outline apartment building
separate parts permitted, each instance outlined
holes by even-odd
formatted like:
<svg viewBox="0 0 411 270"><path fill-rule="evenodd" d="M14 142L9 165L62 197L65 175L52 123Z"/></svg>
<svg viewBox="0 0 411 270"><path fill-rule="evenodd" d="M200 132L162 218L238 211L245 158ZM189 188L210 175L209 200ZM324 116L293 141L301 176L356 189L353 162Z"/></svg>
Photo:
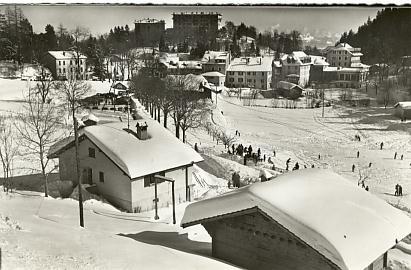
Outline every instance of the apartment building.
<svg viewBox="0 0 411 270"><path fill-rule="evenodd" d="M274 58L272 57L243 57L239 58L234 58L231 62L231 64L228 68L226 74L226 86L231 87L248 87L266 90L272 88L272 66Z"/></svg>
<svg viewBox="0 0 411 270"><path fill-rule="evenodd" d="M215 51L206 51L201 61L202 65L203 72L210 72L217 71L225 75L227 69L231 62L231 57L229 52Z"/></svg>
<svg viewBox="0 0 411 270"><path fill-rule="evenodd" d="M280 60L281 66L281 75L282 79L301 86L304 87L309 83L311 62L311 57L307 55L301 51L295 51L290 54L286 54L282 56Z"/></svg>
<svg viewBox="0 0 411 270"><path fill-rule="evenodd" d="M332 66L341 67L350 67L354 64L362 63L361 62L361 56L363 55L361 52L361 48L355 48L351 46L347 43L341 43L336 46L327 48L326 51L327 62Z"/></svg>
<svg viewBox="0 0 411 270"><path fill-rule="evenodd" d="M165 20L149 19L143 19L141 20L135 21L135 38L137 46L139 47L154 46L158 46L161 36L165 34Z"/></svg>

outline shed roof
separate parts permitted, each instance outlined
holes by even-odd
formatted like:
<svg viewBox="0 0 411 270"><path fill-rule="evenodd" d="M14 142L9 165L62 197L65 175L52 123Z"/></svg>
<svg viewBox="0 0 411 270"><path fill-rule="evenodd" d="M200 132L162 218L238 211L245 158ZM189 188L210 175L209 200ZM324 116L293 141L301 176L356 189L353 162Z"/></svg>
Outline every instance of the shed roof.
<svg viewBox="0 0 411 270"><path fill-rule="evenodd" d="M211 218L217 219L233 213L256 207L327 258L341 269L362 270L383 254L411 232L411 219L399 210L391 206L381 199L360 188L341 176L329 170L319 169L306 169L288 173L268 182L254 184L216 197L191 204L186 209L181 225L185 227L205 222Z"/></svg>
<svg viewBox="0 0 411 270"><path fill-rule="evenodd" d="M294 88L298 88L302 90L304 89L300 86L296 84L290 82L284 81L279 81L277 84L277 88L283 89L286 90L290 90Z"/></svg>
<svg viewBox="0 0 411 270"><path fill-rule="evenodd" d="M399 102L394 105L395 109L397 107L400 107L404 109L411 109L411 101L401 101L403 102Z"/></svg>
<svg viewBox="0 0 411 270"><path fill-rule="evenodd" d="M90 140L122 170L126 174L132 179L155 173L188 165L192 163L203 161L202 157L190 147L179 140L157 122L147 117L143 119L148 125L147 131L150 138L146 140L140 140L132 133L125 131L124 128L127 128L127 124L122 122L118 122L101 125L87 126L82 129L82 135ZM54 158L67 149L73 146L72 141L65 139L65 143L53 148L48 156ZM136 126L137 121L130 121L130 127Z"/></svg>

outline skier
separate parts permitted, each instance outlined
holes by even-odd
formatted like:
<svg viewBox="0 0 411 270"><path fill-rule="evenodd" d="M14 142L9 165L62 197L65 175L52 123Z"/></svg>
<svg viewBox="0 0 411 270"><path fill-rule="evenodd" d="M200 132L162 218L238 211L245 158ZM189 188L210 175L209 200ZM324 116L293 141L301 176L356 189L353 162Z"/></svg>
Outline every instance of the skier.
<svg viewBox="0 0 411 270"><path fill-rule="evenodd" d="M396 184L395 187L395 196L398 196L399 192L399 184Z"/></svg>
<svg viewBox="0 0 411 270"><path fill-rule="evenodd" d="M257 152L257 156L259 159L261 155L261 151L260 148L258 148Z"/></svg>
<svg viewBox="0 0 411 270"><path fill-rule="evenodd" d="M315 168L314 163L313 165L312 163L311 168Z"/></svg>
<svg viewBox="0 0 411 270"><path fill-rule="evenodd" d="M353 173L355 169L355 165L353 163L352 167L352 171Z"/></svg>
<svg viewBox="0 0 411 270"><path fill-rule="evenodd" d="M403 153L401 156L401 160L403 160Z"/></svg>
<svg viewBox="0 0 411 270"><path fill-rule="evenodd" d="M372 163L370 161L369 166L370 168L372 164Z"/></svg>
<svg viewBox="0 0 411 270"><path fill-rule="evenodd" d="M273 156L276 157L276 152L277 151L273 150Z"/></svg>
<svg viewBox="0 0 411 270"><path fill-rule="evenodd" d="M395 152L394 158L395 160L397 156L397 152Z"/></svg>
<svg viewBox="0 0 411 270"><path fill-rule="evenodd" d="M233 143L232 148L232 153L234 156L235 152L235 145Z"/></svg>
<svg viewBox="0 0 411 270"><path fill-rule="evenodd" d="M380 150L384 149L383 148L383 144L384 145L382 141L380 144Z"/></svg>
<svg viewBox="0 0 411 270"><path fill-rule="evenodd" d="M369 187L367 185L365 189L367 191L369 191Z"/></svg>
<svg viewBox="0 0 411 270"><path fill-rule="evenodd" d="M298 170L299 169L299 165L297 161L293 169L294 170Z"/></svg>
<svg viewBox="0 0 411 270"><path fill-rule="evenodd" d="M263 159L265 163L266 160L266 155L264 153Z"/></svg>
<svg viewBox="0 0 411 270"><path fill-rule="evenodd" d="M321 159L321 155L319 153L318 157L319 161Z"/></svg>
<svg viewBox="0 0 411 270"><path fill-rule="evenodd" d="M360 153L361 152L357 151L357 158L359 158Z"/></svg>
<svg viewBox="0 0 411 270"><path fill-rule="evenodd" d="M246 163L247 159L247 156L245 154L244 159L244 165L246 165L247 161Z"/></svg>
<svg viewBox="0 0 411 270"><path fill-rule="evenodd" d="M400 184L399 187L398 192L399 196L403 196L402 190L402 186Z"/></svg>

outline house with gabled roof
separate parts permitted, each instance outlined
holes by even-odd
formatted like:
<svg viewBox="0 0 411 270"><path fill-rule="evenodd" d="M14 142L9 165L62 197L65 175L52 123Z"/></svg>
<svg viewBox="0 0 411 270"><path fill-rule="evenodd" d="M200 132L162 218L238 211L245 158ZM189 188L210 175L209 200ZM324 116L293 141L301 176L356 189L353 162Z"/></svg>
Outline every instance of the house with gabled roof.
<svg viewBox="0 0 411 270"><path fill-rule="evenodd" d="M401 211L337 174L329 170L319 169L306 169L291 172L264 183L257 183L216 197L191 204L186 208L181 224L183 228L199 224L205 228L212 238L212 255L218 258L248 269L275 270L291 269L298 270L338 269L343 270L383 270L387 265L389 250L411 233L411 219Z"/></svg>
<svg viewBox="0 0 411 270"><path fill-rule="evenodd" d="M67 79L75 75L78 69L80 69L79 72L81 79L87 79L87 74L86 65L87 57L82 54L77 55L77 53L72 51L48 51L45 55L42 60L45 66L50 70L52 74L55 79Z"/></svg>
<svg viewBox="0 0 411 270"><path fill-rule="evenodd" d="M79 151L82 183L95 186L98 194L114 205L130 212L139 212L153 209L155 194L155 174L175 179L175 198L177 203L192 199L192 165L203 160L201 156L190 147L179 140L157 122L149 118L144 118L136 121L130 121L130 130L125 122L117 122L83 127L79 132ZM76 184L75 155L74 142L71 137L59 143L49 151L48 158L58 158L60 179L65 181L69 180ZM168 206L172 201L172 188L170 183L157 181L158 207Z"/></svg>

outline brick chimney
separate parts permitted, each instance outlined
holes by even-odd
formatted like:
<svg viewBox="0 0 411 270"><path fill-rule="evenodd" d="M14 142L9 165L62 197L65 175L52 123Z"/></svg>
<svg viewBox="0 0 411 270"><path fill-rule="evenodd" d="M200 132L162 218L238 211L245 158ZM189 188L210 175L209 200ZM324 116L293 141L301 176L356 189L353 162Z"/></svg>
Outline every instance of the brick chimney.
<svg viewBox="0 0 411 270"><path fill-rule="evenodd" d="M143 140L144 140L148 139L148 135L147 130L148 126L146 122L139 121L136 125L137 131L137 135L138 139Z"/></svg>

